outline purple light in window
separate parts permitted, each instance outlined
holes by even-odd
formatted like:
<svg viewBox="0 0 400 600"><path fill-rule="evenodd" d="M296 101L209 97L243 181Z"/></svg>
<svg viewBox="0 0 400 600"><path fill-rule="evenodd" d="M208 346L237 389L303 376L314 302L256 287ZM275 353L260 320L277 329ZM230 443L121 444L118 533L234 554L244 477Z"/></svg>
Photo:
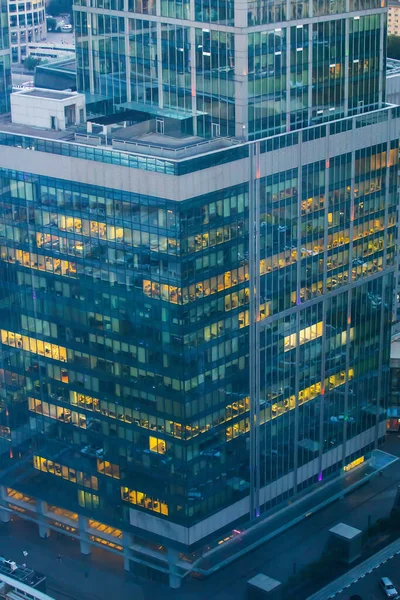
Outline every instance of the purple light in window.
<svg viewBox="0 0 400 600"><path fill-rule="evenodd" d="M318 476L318 480L319 482L322 481L323 477L322 472L320 472Z"/></svg>
<svg viewBox="0 0 400 600"><path fill-rule="evenodd" d="M257 519L260 515L260 511L258 509L256 512L256 517Z"/></svg>
<svg viewBox="0 0 400 600"><path fill-rule="evenodd" d="M33 299L36 300L36 292L34 289L33 294Z"/></svg>

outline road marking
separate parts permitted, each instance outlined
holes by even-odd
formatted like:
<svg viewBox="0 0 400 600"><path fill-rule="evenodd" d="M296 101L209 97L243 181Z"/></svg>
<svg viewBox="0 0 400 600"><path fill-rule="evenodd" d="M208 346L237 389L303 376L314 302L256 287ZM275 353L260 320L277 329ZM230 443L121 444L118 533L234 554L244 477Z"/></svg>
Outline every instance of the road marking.
<svg viewBox="0 0 400 600"><path fill-rule="evenodd" d="M335 580L343 585L340 592L332 590L335 584L335 581L327 585L327 586L315 594L309 597L308 600L324 600L327 598L334 598L338 593L343 593L343 589L346 589L360 580L363 573L363 568L367 567L363 574L371 574L376 569L398 554L400 554L400 550L396 550L395 547L399 548L400 538L387 547L383 549L368 559L367 559L357 567ZM378 559L379 562L371 568L370 563ZM343 587L344 582L348 584ZM329 595L324 596L324 592ZM349 576L352 579L349 581Z"/></svg>

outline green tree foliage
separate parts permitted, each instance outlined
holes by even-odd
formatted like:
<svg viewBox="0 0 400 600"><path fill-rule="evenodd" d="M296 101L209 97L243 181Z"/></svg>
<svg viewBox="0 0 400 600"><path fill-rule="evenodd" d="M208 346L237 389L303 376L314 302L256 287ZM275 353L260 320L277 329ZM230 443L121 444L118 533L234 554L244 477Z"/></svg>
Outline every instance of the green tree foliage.
<svg viewBox="0 0 400 600"><path fill-rule="evenodd" d="M400 36L393 35L389 35L388 38L388 45L387 54L389 58L398 59L400 59Z"/></svg>
<svg viewBox="0 0 400 600"><path fill-rule="evenodd" d="M58 16L62 14L68 14L72 15L72 10L73 0L51 0L47 6L46 10L47 14L51 15Z"/></svg>
<svg viewBox="0 0 400 600"><path fill-rule="evenodd" d="M41 62L41 59L30 56L29 56L25 59L24 64L25 68L29 71L34 71L35 67Z"/></svg>
<svg viewBox="0 0 400 600"><path fill-rule="evenodd" d="M52 17L47 17L46 21L47 31L49 32L56 31L57 25L57 20Z"/></svg>

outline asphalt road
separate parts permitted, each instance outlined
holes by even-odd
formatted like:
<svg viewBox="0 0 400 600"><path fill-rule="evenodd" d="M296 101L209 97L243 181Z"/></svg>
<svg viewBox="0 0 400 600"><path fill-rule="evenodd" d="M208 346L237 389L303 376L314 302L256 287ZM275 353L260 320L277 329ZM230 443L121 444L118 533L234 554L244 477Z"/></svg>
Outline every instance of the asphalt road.
<svg viewBox="0 0 400 600"><path fill-rule="evenodd" d="M180 591L171 590L157 582L139 579L123 572L120 557L96 548L91 557L82 557L77 541L53 534L46 541L39 538L36 525L25 522L17 517L7 525L0 525L0 554L21 563L23 549L29 551L27 564L49 576L49 593L59 600L105 600L128 597L138 600L175 600L180 596L188 600L241 600L246 598L246 581L261 572L283 581L307 564L319 559L328 539L328 529L341 521L363 530L367 528L369 517L372 523L380 517L387 516L390 512L400 480L400 460L383 471L382 477L377 477L342 500L331 505L204 581L189 579L185 580ZM383 450L400 456L400 439L392 435ZM375 584L373 591L377 600L384 598ZM60 564L56 559L58 552L63 556ZM400 569L398 564L399 575L392 578L400 583ZM366 600L375 600L374 596L367 596Z"/></svg>
<svg viewBox="0 0 400 600"><path fill-rule="evenodd" d="M371 574L367 575L341 593L335 596L335 600L349 600L351 596L357 594L364 600L385 600L386 596L379 586L379 581L381 577L388 577L390 578L400 594L400 555L397 555L384 564L373 570Z"/></svg>

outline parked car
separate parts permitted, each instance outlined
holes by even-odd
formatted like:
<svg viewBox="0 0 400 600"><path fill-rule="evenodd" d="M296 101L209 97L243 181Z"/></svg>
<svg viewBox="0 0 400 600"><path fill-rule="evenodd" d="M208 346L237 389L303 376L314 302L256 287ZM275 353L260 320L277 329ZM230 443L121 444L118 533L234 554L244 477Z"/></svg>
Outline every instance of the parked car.
<svg viewBox="0 0 400 600"><path fill-rule="evenodd" d="M386 577L382 577L379 584L386 596L386 598L395 598L399 595L395 587L390 579Z"/></svg>

